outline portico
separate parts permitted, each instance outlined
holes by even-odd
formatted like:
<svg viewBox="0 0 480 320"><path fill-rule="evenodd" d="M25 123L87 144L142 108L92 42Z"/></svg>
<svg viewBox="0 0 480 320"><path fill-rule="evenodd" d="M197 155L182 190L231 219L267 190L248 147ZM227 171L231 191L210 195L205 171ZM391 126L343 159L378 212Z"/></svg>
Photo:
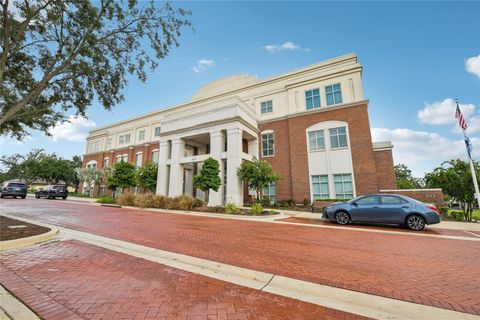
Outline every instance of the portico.
<svg viewBox="0 0 480 320"><path fill-rule="evenodd" d="M211 191L209 195L209 205L221 205L226 203L243 204L244 198L242 181L237 177L237 169L243 161L251 161L254 157L258 157L258 132L253 110L237 99L234 101L223 101L216 105L211 106L207 112L198 113L184 112L169 118L162 122L162 130L160 141L158 171L157 194L167 195L171 197L187 194L200 199L204 198L203 192L193 187L193 176L199 172L203 163L207 158L211 157L219 161L222 184L218 192Z"/></svg>

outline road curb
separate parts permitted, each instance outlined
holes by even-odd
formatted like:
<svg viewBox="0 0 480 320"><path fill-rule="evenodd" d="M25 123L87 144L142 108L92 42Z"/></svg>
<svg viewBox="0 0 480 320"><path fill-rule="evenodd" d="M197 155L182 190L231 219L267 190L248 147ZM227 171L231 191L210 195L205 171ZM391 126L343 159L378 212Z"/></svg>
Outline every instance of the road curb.
<svg viewBox="0 0 480 320"><path fill-rule="evenodd" d="M26 306L20 301L6 290L3 286L0 285L0 301L2 302L0 308L0 319L4 319L3 314L5 314L6 319L10 320L10 319L33 320L40 320L40 318L36 315Z"/></svg>
<svg viewBox="0 0 480 320"><path fill-rule="evenodd" d="M17 239L4 241L0 241L0 251L3 251L15 249L31 246L43 242L48 241L58 236L59 230L58 228L52 228L50 231L39 235L28 237Z"/></svg>

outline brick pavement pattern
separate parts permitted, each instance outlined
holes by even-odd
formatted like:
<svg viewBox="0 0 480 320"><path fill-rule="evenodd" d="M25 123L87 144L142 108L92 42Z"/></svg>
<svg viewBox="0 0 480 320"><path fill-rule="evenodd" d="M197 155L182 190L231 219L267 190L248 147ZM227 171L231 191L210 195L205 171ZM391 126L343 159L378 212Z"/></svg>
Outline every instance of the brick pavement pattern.
<svg viewBox="0 0 480 320"><path fill-rule="evenodd" d="M87 319L95 320L104 319L198 319L317 319L321 320L346 319L366 319L363 317L243 287L176 269L159 264L72 240L0 254L1 262L0 280L5 287L26 303L41 317L46 320Z"/></svg>
<svg viewBox="0 0 480 320"><path fill-rule="evenodd" d="M59 201L35 200L19 200L7 199L1 207L16 215L79 230L187 255L317 283L426 305L480 315L480 242L421 237L402 235L359 232L354 230L326 229L302 226L223 219L83 205Z"/></svg>

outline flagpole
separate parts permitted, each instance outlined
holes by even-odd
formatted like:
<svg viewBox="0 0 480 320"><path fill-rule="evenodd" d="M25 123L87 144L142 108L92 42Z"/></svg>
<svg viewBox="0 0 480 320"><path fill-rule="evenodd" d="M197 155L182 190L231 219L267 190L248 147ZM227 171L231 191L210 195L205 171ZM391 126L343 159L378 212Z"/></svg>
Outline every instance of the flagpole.
<svg viewBox="0 0 480 320"><path fill-rule="evenodd" d="M480 193L474 165L473 160L471 156L471 150L470 152L469 147L467 144L467 139L466 126L464 129L462 126L463 135L464 133L464 138L467 154L469 161L471 173L474 185L475 194L477 201L477 203L480 210ZM458 99L456 99L456 101L457 109L460 110L458 104Z"/></svg>
<svg viewBox="0 0 480 320"><path fill-rule="evenodd" d="M467 151L467 155L469 159L470 164L470 168L474 185L475 192L478 206L480 210L480 193L474 165L473 160L470 155L471 155L471 152L469 152L468 147L466 144ZM465 140L465 142L467 138L466 131L467 130L463 130Z"/></svg>

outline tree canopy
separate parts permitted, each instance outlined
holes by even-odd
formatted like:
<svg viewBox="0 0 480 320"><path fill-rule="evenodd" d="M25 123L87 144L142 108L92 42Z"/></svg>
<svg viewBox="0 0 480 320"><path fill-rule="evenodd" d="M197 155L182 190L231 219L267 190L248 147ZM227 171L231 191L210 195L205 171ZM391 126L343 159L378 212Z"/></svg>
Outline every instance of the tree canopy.
<svg viewBox="0 0 480 320"><path fill-rule="evenodd" d="M215 158L210 157L205 160L199 174L194 176L193 181L194 186L199 189L203 191L205 195L205 202L208 203L209 194L210 190L218 191L221 185L220 170L219 162Z"/></svg>
<svg viewBox="0 0 480 320"><path fill-rule="evenodd" d="M254 158L252 162L246 161L242 162L241 166L237 169L237 175L248 184L248 186L256 192L257 200L263 200L263 191L266 186L271 183L275 183L279 178L279 176L273 172L272 166L266 161L259 161L258 159Z"/></svg>
<svg viewBox="0 0 480 320"><path fill-rule="evenodd" d="M137 185L135 167L133 164L126 162L122 161L115 164L112 169L111 174L107 179L108 183L108 188L112 190L116 190L117 188L126 189L133 187Z"/></svg>
<svg viewBox="0 0 480 320"><path fill-rule="evenodd" d="M424 183L423 178L416 178L412 176L412 172L411 171L405 164L399 164L395 165L395 171L397 187L399 189L418 189L424 187Z"/></svg>
<svg viewBox="0 0 480 320"><path fill-rule="evenodd" d="M151 2L132 0L125 1L105 0L94 1L84 0L26 0L20 1L0 0L0 135L10 135L20 139L27 134L28 129L38 129L49 135L48 129L58 123L67 119L66 111L72 110L76 114L84 116L86 109L96 98L106 110L124 100L122 92L128 83L127 76L132 74L142 81L147 80L147 70L155 70L159 61L167 56L173 47L178 46L182 28L190 25L190 11L175 7L170 3Z"/></svg>
<svg viewBox="0 0 480 320"><path fill-rule="evenodd" d="M157 181L158 166L157 164L152 162L147 162L149 163L146 163L141 167L137 169L136 173L136 177L137 183L139 186L148 190L151 192L155 192Z"/></svg>
<svg viewBox="0 0 480 320"><path fill-rule="evenodd" d="M455 201L459 202L464 213L465 219L471 222L473 209L476 202L474 195L474 187L471 173L469 163L458 159L443 162L441 167L436 168L430 173L426 174L425 179L427 187L442 188L443 192L449 196ZM474 162L474 166L477 176L477 180L480 176L480 166L478 162Z"/></svg>

